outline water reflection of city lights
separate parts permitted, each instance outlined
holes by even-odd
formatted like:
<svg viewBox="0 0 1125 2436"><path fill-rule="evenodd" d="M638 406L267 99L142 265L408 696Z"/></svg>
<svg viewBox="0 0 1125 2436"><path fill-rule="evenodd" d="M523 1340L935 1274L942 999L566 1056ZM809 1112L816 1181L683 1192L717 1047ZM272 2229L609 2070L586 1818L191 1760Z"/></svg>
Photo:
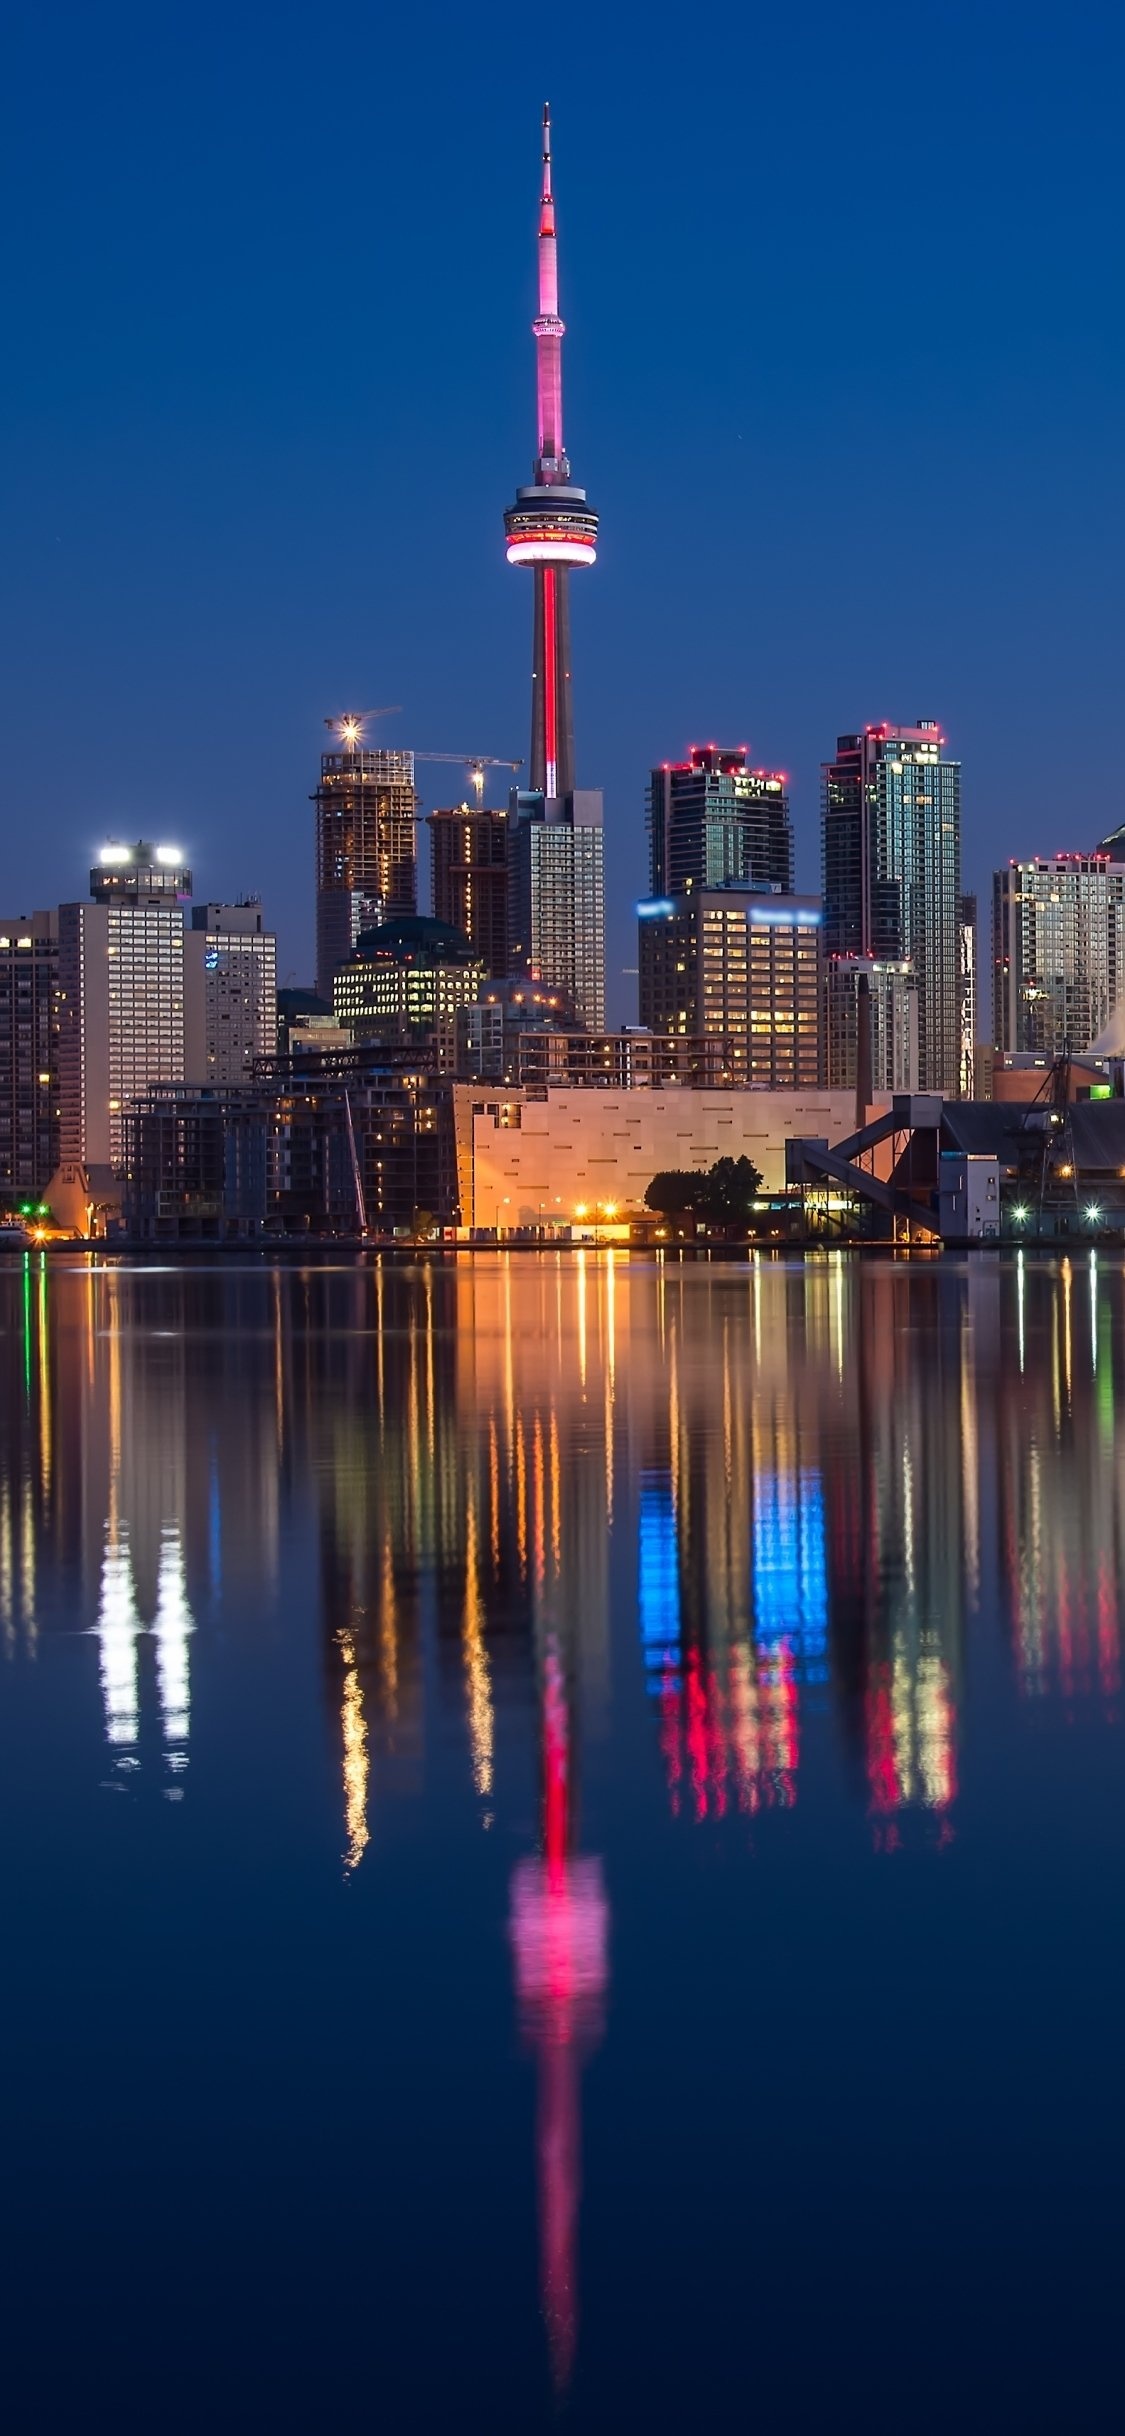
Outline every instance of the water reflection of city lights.
<svg viewBox="0 0 1125 2436"><path fill-rule="evenodd" d="M347 1840L345 1866L351 1872L357 1868L370 1840L367 1818L369 1763L367 1732L362 1693L356 1663L355 1643L351 1635L341 1630L338 1639L344 1671L341 1705L344 1799Z"/></svg>

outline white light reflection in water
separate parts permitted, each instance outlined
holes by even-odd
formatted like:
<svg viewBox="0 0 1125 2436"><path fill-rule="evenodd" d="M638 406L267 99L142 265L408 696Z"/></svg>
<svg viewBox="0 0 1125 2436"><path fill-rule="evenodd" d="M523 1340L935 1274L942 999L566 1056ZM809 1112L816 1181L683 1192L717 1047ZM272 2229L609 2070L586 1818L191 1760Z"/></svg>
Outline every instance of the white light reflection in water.
<svg viewBox="0 0 1125 2436"><path fill-rule="evenodd" d="M169 1525L162 1530L157 1592L157 1608L152 1630L156 1645L157 1683L166 1764L171 1775L180 1776L188 1766L187 1746L190 1722L190 1690L188 1643L194 1627L188 1600L182 1547L178 1527Z"/></svg>
<svg viewBox="0 0 1125 2436"><path fill-rule="evenodd" d="M106 1740L114 1752L114 1769L125 1774L138 1768L141 1718L139 1643L148 1630L138 1610L131 1551L126 1533L109 1532L103 1554L96 1632ZM178 1780L187 1768L190 1721L190 1684L188 1642L194 1626L187 1595L182 1546L178 1526L166 1525L161 1534L156 1611L150 1632L156 1648L156 1681L164 1760L171 1776ZM182 1797L178 1782L166 1790L170 1800Z"/></svg>
<svg viewBox="0 0 1125 2436"><path fill-rule="evenodd" d="M114 1765L121 1770L138 1766L135 1749L139 1732L139 1700L137 1642L142 1626L136 1607L131 1561L127 1541L107 1541L103 1557L97 1631L106 1738L116 1755Z"/></svg>

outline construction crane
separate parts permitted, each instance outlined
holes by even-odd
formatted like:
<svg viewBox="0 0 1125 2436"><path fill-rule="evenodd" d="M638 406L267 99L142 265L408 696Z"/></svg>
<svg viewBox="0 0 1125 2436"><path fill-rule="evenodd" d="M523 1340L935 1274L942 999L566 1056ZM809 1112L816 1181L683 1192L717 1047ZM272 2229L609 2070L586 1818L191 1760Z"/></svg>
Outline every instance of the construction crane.
<svg viewBox="0 0 1125 2436"><path fill-rule="evenodd" d="M490 768L506 768L516 773L523 765L522 759L421 750L412 752L413 760L454 764L466 768L475 791L478 807L482 801L486 770ZM338 735L346 748L353 749L362 743L363 729L366 721L399 713L402 706L393 705L325 718L324 725Z"/></svg>
<svg viewBox="0 0 1125 2436"><path fill-rule="evenodd" d="M503 768L516 772L524 765L521 759L420 750L414 753L414 760L438 763L460 764L468 770L471 782L475 789L478 807L482 800L486 769Z"/></svg>
<svg viewBox="0 0 1125 2436"><path fill-rule="evenodd" d="M345 713L338 717L326 717L323 724L338 735L347 748L354 747L362 741L362 731L366 721L400 712L402 706L395 705L366 710L356 713Z"/></svg>

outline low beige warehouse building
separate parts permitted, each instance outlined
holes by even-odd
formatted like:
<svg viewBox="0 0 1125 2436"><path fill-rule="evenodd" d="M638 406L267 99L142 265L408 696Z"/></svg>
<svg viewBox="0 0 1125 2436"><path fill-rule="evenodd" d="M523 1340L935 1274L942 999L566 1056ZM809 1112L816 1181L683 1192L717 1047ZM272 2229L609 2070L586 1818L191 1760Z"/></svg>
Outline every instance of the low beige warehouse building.
<svg viewBox="0 0 1125 2436"><path fill-rule="evenodd" d="M459 1177L463 1222L480 1227L515 1227L573 1218L577 1206L615 1205L622 1213L640 1208L653 1175L665 1169L706 1169L723 1156L752 1158L770 1192L785 1184L785 1140L795 1136L819 1136L835 1143L854 1130L855 1092L820 1089L778 1093L753 1089L546 1090L535 1095L478 1083L456 1086ZM872 1114L890 1104L880 1098Z"/></svg>

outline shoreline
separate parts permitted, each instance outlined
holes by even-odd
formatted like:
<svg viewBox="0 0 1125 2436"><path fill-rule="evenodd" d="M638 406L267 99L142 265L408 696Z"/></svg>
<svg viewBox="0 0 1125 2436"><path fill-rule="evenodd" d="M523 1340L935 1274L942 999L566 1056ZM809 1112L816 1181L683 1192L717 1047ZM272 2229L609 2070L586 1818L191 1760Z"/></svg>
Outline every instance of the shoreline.
<svg viewBox="0 0 1125 2436"><path fill-rule="evenodd" d="M1075 1251L1125 1251L1125 1235L1092 1234L1083 1238L1021 1237L907 1244L858 1238L831 1243L749 1239L739 1242L667 1243L583 1241L412 1242L324 1237L256 1242L143 1242L76 1239L0 1246L0 1274L5 1261L77 1259L97 1264L124 1263L139 1265L231 1263L247 1266L287 1266L337 1262L447 1260L503 1255L536 1258L612 1253L624 1257L652 1257L674 1263L745 1261L749 1258L822 1260L836 1254L928 1261L968 1253L998 1256L1037 1254L1071 1257Z"/></svg>

